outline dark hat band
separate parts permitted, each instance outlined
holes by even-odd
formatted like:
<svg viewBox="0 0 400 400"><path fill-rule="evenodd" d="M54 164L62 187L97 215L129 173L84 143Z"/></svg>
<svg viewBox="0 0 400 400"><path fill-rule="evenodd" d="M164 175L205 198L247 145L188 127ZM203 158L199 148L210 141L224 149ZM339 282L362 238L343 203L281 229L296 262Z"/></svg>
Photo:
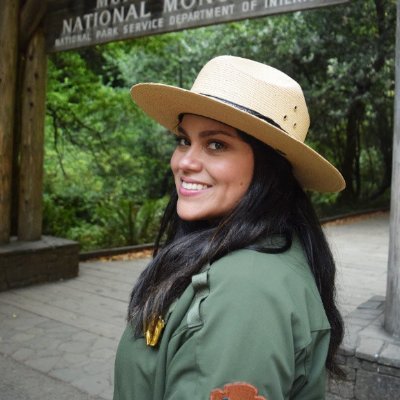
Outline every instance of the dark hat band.
<svg viewBox="0 0 400 400"><path fill-rule="evenodd" d="M212 98L216 99L234 107L241 111L243 111L264 121L276 127L286 133L287 133L284 129L271 119L259 113L258 112L243 106L230 101L219 97L203 93L199 93L202 95Z"/></svg>

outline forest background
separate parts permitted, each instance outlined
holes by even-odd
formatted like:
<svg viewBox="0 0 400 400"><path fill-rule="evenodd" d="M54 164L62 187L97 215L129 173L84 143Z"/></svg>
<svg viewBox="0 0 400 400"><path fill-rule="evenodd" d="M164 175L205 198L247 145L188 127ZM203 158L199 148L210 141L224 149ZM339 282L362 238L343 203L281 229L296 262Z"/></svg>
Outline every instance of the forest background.
<svg viewBox="0 0 400 400"><path fill-rule="evenodd" d="M307 141L341 170L347 182L347 189L339 194L309 193L320 217L389 205L392 159L396 9L395 0L352 0L349 4L277 16L254 19L92 47L80 50L52 54L49 58L47 93L44 193L44 233L77 240L84 250L115 247L152 242L173 184L169 168L169 159L175 145L173 137L143 114L130 99L129 88L137 82L153 81L189 88L202 65L215 55L228 54L249 58L277 67L296 79L304 90L311 117L311 125Z"/></svg>

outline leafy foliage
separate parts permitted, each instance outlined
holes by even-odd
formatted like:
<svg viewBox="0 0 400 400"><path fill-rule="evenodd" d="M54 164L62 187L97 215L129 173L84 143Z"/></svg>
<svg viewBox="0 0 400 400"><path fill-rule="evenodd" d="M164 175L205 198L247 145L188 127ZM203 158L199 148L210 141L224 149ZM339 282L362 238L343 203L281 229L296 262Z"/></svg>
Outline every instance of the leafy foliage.
<svg viewBox="0 0 400 400"><path fill-rule="evenodd" d="M254 59L279 68L297 79L305 91L312 122L307 142L342 170L349 187L341 194L310 194L322 215L338 210L346 210L364 205L386 204L391 178L394 82L394 50L396 17L395 0L354 0L345 5L208 27L89 48L78 51L53 54L49 61L46 133L44 232L78 240L84 249L125 245L152 241L172 184L169 168L169 157L173 148L173 141L170 135L144 115L130 100L129 89L136 82L153 81L189 88L201 66L212 57L225 53Z"/></svg>

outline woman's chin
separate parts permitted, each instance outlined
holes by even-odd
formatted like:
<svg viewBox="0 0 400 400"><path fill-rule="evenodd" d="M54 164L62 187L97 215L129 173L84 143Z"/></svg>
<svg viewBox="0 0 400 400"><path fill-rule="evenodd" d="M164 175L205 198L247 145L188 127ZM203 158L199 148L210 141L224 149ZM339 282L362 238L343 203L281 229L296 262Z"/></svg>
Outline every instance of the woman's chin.
<svg viewBox="0 0 400 400"><path fill-rule="evenodd" d="M192 205L180 205L178 200L177 211L177 213L180 218L185 221L195 221L206 220L210 217L208 217L209 213L205 210L201 210L198 206Z"/></svg>

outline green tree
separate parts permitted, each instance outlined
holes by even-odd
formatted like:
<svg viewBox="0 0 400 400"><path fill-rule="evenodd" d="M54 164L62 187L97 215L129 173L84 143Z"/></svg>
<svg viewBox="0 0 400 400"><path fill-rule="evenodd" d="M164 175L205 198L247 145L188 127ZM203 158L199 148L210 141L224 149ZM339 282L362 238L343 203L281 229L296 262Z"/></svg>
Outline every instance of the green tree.
<svg viewBox="0 0 400 400"><path fill-rule="evenodd" d="M299 81L304 90L309 107L312 123L307 141L343 171L348 187L340 196L312 194L315 204L323 210L354 207L384 198L390 185L393 123L395 12L395 0L354 0L345 5L219 25L133 40L50 55L46 130L45 199L45 232L78 239L85 248L116 246L149 241L159 220L162 206L167 200L172 181L169 171L169 157L173 148L172 136L142 113L130 99L129 88L137 82L153 81L189 88L202 65L212 57L226 53L249 58L277 67Z"/></svg>

